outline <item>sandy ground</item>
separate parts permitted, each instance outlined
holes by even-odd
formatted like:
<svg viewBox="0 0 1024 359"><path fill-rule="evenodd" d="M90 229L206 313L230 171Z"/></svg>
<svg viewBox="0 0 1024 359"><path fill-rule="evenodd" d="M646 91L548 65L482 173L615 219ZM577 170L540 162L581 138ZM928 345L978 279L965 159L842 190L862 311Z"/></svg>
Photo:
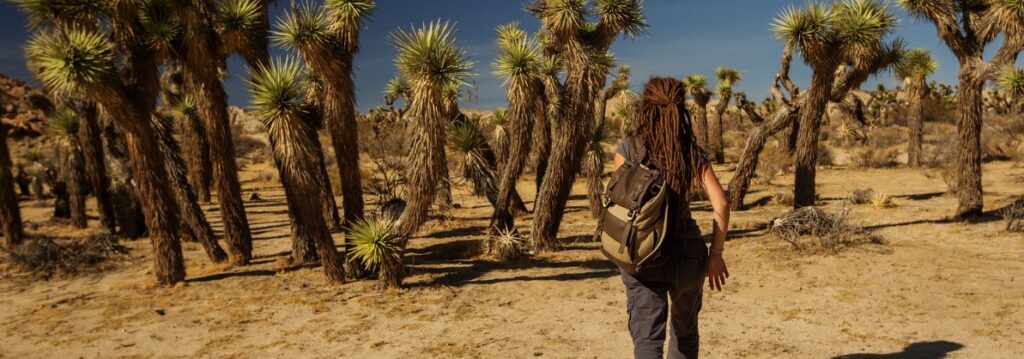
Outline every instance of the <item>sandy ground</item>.
<svg viewBox="0 0 1024 359"><path fill-rule="evenodd" d="M319 268L289 268L283 263L290 247L283 194L264 180L268 167L255 167L243 173L245 192L259 191L264 201L246 202L255 238L255 264L240 269L211 266L197 245L187 243L188 282L173 288L152 287L148 241L127 242L132 251L110 272L34 283L6 274L0 284L0 358L149 357L544 358L625 358L631 355L622 286L617 272L588 240L594 224L588 215L583 185L576 186L561 233L565 250L535 256L531 263L520 266L501 264L477 255L490 212L486 201L458 191L456 219L448 224L430 223L413 242L408 258L414 271L401 291L379 292L371 281L326 287ZM765 224L788 209L770 204L735 214L726 256L732 275L723 293L706 293L701 320L702 352L705 357L822 358L841 356L872 358L1024 358L1024 237L1003 231L1004 222L993 220L971 225L944 221L956 205L939 176L909 169L861 170L834 168L819 171L819 189L825 202L834 206L853 189L868 187L895 196L895 209L856 206L850 220L885 238L887 244L856 247L835 255L795 253L788 244L764 231ZM986 210L1007 205L1010 197L1024 194L1024 168L1007 162L985 164ZM781 177L775 186L756 185L748 203L788 190L792 177ZM43 222L49 210L24 203L28 222ZM707 205L698 203L696 215L706 229L710 219ZM525 182L519 187L524 198L532 198L532 185ZM220 222L214 206L206 206L211 219ZM718 170L725 179L731 176L727 166ZM38 233L57 229L37 225Z"/></svg>

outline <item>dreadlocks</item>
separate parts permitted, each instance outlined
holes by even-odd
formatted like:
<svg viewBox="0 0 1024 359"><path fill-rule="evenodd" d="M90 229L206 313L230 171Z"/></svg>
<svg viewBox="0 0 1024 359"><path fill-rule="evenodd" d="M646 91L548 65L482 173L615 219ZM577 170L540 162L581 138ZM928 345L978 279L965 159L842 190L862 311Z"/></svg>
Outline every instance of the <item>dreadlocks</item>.
<svg viewBox="0 0 1024 359"><path fill-rule="evenodd" d="M695 143L689 115L685 105L685 88L681 81L670 78L654 77L645 85L640 106L637 137L645 147L648 157L652 164L662 171L665 177L665 184L685 202L689 198L692 181L698 178L702 159L699 147Z"/></svg>

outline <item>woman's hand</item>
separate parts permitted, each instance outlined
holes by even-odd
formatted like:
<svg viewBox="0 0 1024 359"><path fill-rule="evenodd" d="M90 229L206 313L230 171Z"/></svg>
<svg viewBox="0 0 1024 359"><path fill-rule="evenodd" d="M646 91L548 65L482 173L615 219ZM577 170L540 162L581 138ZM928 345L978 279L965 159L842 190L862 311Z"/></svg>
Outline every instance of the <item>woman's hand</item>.
<svg viewBox="0 0 1024 359"><path fill-rule="evenodd" d="M709 285L711 289L721 291L726 279L730 276L724 260L721 253L714 253L716 254L711 254L708 260L708 266L707 270L709 281Z"/></svg>

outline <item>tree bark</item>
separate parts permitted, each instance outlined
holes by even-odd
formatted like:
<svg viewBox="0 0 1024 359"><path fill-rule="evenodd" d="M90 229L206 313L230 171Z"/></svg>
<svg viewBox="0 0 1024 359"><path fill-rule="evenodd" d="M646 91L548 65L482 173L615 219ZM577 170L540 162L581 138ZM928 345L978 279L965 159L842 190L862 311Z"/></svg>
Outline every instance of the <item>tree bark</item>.
<svg viewBox="0 0 1024 359"><path fill-rule="evenodd" d="M3 234L6 239L5 247L9 249L21 244L24 240L24 233L17 196L14 191L14 180L11 172L12 162L10 158L10 153L6 142L7 136L7 126L0 122L0 221L3 227Z"/></svg>
<svg viewBox="0 0 1024 359"><path fill-rule="evenodd" d="M205 203L211 202L211 186L213 171L210 153L210 144L201 120L194 113L182 114L179 122L178 129L184 144L183 149L183 155L187 159L188 181L198 199Z"/></svg>
<svg viewBox="0 0 1024 359"><path fill-rule="evenodd" d="M907 92L907 97L909 102L908 111L908 128L909 132L908 151L908 165L911 167L920 167L922 160L923 128L924 106L924 102L926 95L927 85L923 76L910 78L905 85Z"/></svg>
<svg viewBox="0 0 1024 359"><path fill-rule="evenodd" d="M198 111L211 144L211 158L213 166L213 178L217 191L218 201L224 226L224 237L233 262L238 265L248 265L252 256L252 239L243 202L238 176L225 92L219 77L220 54L217 36L206 20L198 7L203 5L193 4L184 11L183 41L185 45L183 57L185 82L194 92Z"/></svg>
<svg viewBox="0 0 1024 359"><path fill-rule="evenodd" d="M708 148L708 116L707 105L708 99L706 95L707 94L693 93L695 99L694 124L696 128L694 129L697 136L698 145L703 148Z"/></svg>
<svg viewBox="0 0 1024 359"><path fill-rule="evenodd" d="M709 151L713 156L716 163L721 164L725 163L724 150L724 117L731 99L731 92L725 92L720 95L719 100L716 104L714 110L714 115L710 125Z"/></svg>
<svg viewBox="0 0 1024 359"><path fill-rule="evenodd" d="M63 149L66 151L61 155L62 166L60 175L67 186L69 202L69 206L70 222L73 227L80 228L86 228L88 224L86 212L86 191L84 186L85 178L85 166L81 150L81 146L75 138L72 144Z"/></svg>
<svg viewBox="0 0 1024 359"><path fill-rule="evenodd" d="M755 175L760 153L763 149L768 137L790 126L792 122L796 121L798 113L794 108L788 105L784 105L775 112L770 122L762 122L748 139L736 168L735 175L728 185L728 192L730 209L736 211L741 210L752 179ZM751 109L748 113L753 112Z"/></svg>
<svg viewBox="0 0 1024 359"><path fill-rule="evenodd" d="M343 215L343 225L349 225L364 217L364 202L362 196L358 148L358 130L356 122L355 105L355 87L353 79L353 55L350 53L337 55L342 74L335 79L326 79L324 86L324 111L327 127L331 134L332 142L337 159L341 182Z"/></svg>
<svg viewBox="0 0 1024 359"><path fill-rule="evenodd" d="M953 170L954 175L954 190L958 198L958 205L954 218L967 219L975 218L981 215L983 210L981 145L980 136L982 123L984 79L979 79L975 77L971 68L961 68L959 80L959 86L956 97L959 116L957 120L957 152Z"/></svg>
<svg viewBox="0 0 1024 359"><path fill-rule="evenodd" d="M414 126L410 147L408 148L406 196L407 205L397 221L396 228L398 233L403 239L403 247L411 236L415 233L426 219L429 207L435 199L443 174L447 173L447 165L445 161L445 130L450 120L443 108L441 89L429 84L422 84L415 87L413 98L405 115Z"/></svg>
<svg viewBox="0 0 1024 359"><path fill-rule="evenodd" d="M116 223L113 204L110 195L110 181L108 177L101 133L98 121L98 112L94 102L90 102L80 108L81 122L79 130L79 141L82 147L85 163L86 174L91 185L93 194L96 198L99 211L101 225L110 233L116 233Z"/></svg>
<svg viewBox="0 0 1024 359"><path fill-rule="evenodd" d="M832 85L835 79L835 67L820 65L812 73L811 88L803 95L807 97L801 106L799 120L799 130L798 134L795 160L796 174L794 190L794 204L796 208L814 206L816 195L815 184L819 137L821 120L832 93Z"/></svg>
<svg viewBox="0 0 1024 359"><path fill-rule="evenodd" d="M531 139L530 135L533 131L533 120L531 115L535 115L537 105L535 101L524 94L534 95L538 91L532 83L515 77L510 83L508 92L509 112L509 142L508 157L502 166L499 172L497 204L495 204L490 227L492 234L500 230L512 230L514 226L514 218L512 206L516 191L516 185L529 156ZM525 92L519 89L530 89Z"/></svg>

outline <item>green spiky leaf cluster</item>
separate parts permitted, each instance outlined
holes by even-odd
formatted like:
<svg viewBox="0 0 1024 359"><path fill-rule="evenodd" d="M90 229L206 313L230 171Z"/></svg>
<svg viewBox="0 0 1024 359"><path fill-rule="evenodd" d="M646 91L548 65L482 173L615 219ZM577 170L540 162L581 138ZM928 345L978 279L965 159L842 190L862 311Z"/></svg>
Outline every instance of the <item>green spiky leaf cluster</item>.
<svg viewBox="0 0 1024 359"><path fill-rule="evenodd" d="M529 39L525 31L521 30L516 22L499 26L497 43L498 55L493 65L495 75L507 82L517 79L529 81L539 76L541 61L536 41Z"/></svg>
<svg viewBox="0 0 1024 359"><path fill-rule="evenodd" d="M259 0L221 0L216 16L217 27L221 34L233 34L245 36L249 33L258 29L262 20L263 14Z"/></svg>
<svg viewBox="0 0 1024 359"><path fill-rule="evenodd" d="M180 39L182 28L176 15L178 9L176 4L169 0L150 0L139 6L139 19L145 31L144 35L151 46L157 50L166 54L173 50L175 45Z"/></svg>
<svg viewBox="0 0 1024 359"><path fill-rule="evenodd" d="M998 76L995 82L996 84L1001 90L1006 92L1011 98L1024 99L1024 69L1014 68L1005 71Z"/></svg>
<svg viewBox="0 0 1024 359"><path fill-rule="evenodd" d="M706 76L702 74L692 74L686 76L683 80L684 85L688 90L692 92L696 90L700 90L707 91L706 82Z"/></svg>
<svg viewBox="0 0 1024 359"><path fill-rule="evenodd" d="M391 34L391 41L398 53L395 63L402 76L410 81L438 86L443 89L459 86L465 84L465 78L471 74L472 64L467 59L465 50L455 44L454 27L450 22L435 21L423 26L409 30L399 30Z"/></svg>
<svg viewBox="0 0 1024 359"><path fill-rule="evenodd" d="M261 66L255 69L250 69L250 78L248 83L252 104L252 108L257 115L265 120L270 120L284 116L301 116L305 103L305 98L307 91L301 63L293 58L274 59L269 66Z"/></svg>
<svg viewBox="0 0 1024 359"><path fill-rule="evenodd" d="M884 53L883 38L891 33L898 25L898 21L886 4L878 0L844 0L830 5L812 1L801 7L790 6L783 10L774 20L772 26L777 37L804 54L805 60L811 63L822 61L840 61L841 57L866 58L877 56Z"/></svg>
<svg viewBox="0 0 1024 359"><path fill-rule="evenodd" d="M467 121L461 124L456 125L452 131L450 138L450 142L452 146L458 153L465 154L470 154L481 151L487 147L486 139L478 126L471 121Z"/></svg>
<svg viewBox="0 0 1024 359"><path fill-rule="evenodd" d="M408 98L411 94L411 85L403 78L397 77L399 78L394 78L388 81L385 86L384 93L385 101L390 104L394 103L398 98Z"/></svg>
<svg viewBox="0 0 1024 359"><path fill-rule="evenodd" d="M643 11L643 0L595 0L595 10L604 22L616 28L621 29L626 36L632 38L638 37L644 33L648 27Z"/></svg>
<svg viewBox="0 0 1024 359"><path fill-rule="evenodd" d="M912 49L905 52L894 66L895 73L901 80L912 77L920 76L925 77L934 73L938 68L938 64L926 49Z"/></svg>
<svg viewBox="0 0 1024 359"><path fill-rule="evenodd" d="M30 69L45 86L60 94L76 93L86 87L97 84L114 71L115 54L111 42L102 34L88 30L72 29L59 34L54 32L44 31L38 33L27 43L26 56Z"/></svg>
<svg viewBox="0 0 1024 359"><path fill-rule="evenodd" d="M367 218L356 221L349 229L346 239L351 245L349 254L364 265L369 271L386 268L393 268L401 264L401 238L397 235L391 222L377 218Z"/></svg>
<svg viewBox="0 0 1024 359"><path fill-rule="evenodd" d="M509 122L508 113L505 108L497 108L494 112L491 118L491 123L496 127L501 127L503 128L507 126Z"/></svg>
<svg viewBox="0 0 1024 359"><path fill-rule="evenodd" d="M281 17L277 22L275 30L271 31L271 37L274 44L290 50L299 50L306 46L317 46L325 44L332 40L332 30L333 22L324 8L309 2L303 2Z"/></svg>
<svg viewBox="0 0 1024 359"><path fill-rule="evenodd" d="M104 1L76 0L13 0L16 6L27 15L29 24L34 27L40 27L46 24L58 21L64 24L74 24L86 21L91 21L96 14L103 10Z"/></svg>
<svg viewBox="0 0 1024 359"><path fill-rule="evenodd" d="M70 108L60 108L51 115L47 120L48 133L59 138L74 138L78 134L80 123L79 114Z"/></svg>

